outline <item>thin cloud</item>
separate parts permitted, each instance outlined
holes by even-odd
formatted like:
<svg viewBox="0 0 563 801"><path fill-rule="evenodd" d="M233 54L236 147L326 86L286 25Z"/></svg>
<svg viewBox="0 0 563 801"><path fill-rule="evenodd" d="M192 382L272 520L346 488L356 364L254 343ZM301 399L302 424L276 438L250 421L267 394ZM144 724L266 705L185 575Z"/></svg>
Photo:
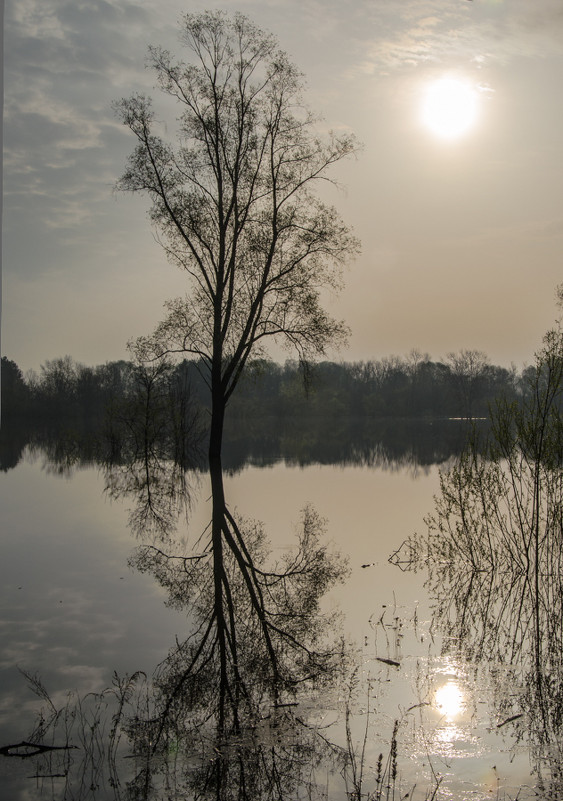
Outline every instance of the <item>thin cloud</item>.
<svg viewBox="0 0 563 801"><path fill-rule="evenodd" d="M101 211L101 203L107 201L125 153L124 135L118 135L110 104L126 83L128 91L150 87L150 77L140 68L145 50L143 38L151 30L148 10L138 3L97 1L93 3L78 3L74 0L45 0L39 4L31 0L23 0L7 8L4 131L4 184L7 218L22 207L35 221L36 230L80 228ZM8 225L5 238L9 246L11 229Z"/></svg>
<svg viewBox="0 0 563 801"><path fill-rule="evenodd" d="M359 72L379 74L405 67L416 67L424 64L457 62L507 63L514 57L539 57L560 52L563 23L563 9L557 0L538 0L533 4L520 0L482 0L473 4L444 2L440 0L406 0L399 6L395 3L384 1L373 5L366 31L372 32L373 40L364 61L356 66Z"/></svg>

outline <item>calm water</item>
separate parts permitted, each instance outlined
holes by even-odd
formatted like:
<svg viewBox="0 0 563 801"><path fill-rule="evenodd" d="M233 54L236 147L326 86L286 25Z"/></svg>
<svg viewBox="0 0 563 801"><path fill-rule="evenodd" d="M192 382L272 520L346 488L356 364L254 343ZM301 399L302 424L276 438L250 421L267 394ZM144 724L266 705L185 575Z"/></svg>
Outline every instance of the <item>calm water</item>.
<svg viewBox="0 0 563 801"><path fill-rule="evenodd" d="M387 560L409 534L424 530L423 518L431 509L438 486L438 465L424 466L390 461L374 466L312 464L300 467L278 462L266 467L247 467L224 480L228 504L245 517L262 521L274 554L283 554L295 541L294 528L302 508L311 503L327 521L326 539L349 560L351 572L345 583L329 592L325 608L343 611L343 630L356 659L354 692L350 696L350 739L364 750L365 793L377 769L378 754L388 754L393 728L397 720L398 775L396 799L415 788L410 797L424 799L440 778L437 798L532 798L539 779L532 772L544 758L526 732L522 717L508 721L514 709L506 699L517 694L510 665L463 662L444 640L433 614L438 602L428 589L426 573L403 572ZM135 530L137 496L133 492L111 500L106 472L97 466L62 469L51 464L43 453L27 451L16 467L0 474L2 557L0 566L2 593L0 680L0 747L28 739L41 707L49 712L50 702L32 693L21 671L39 677L56 709L64 708L70 691L81 696L110 687L113 674L152 673L171 648L190 631L186 613L166 605L167 595L149 572L142 573L130 566L140 542ZM49 779L36 778L41 772L33 759L0 757L1 799L126 798L115 793L106 778L82 779L79 788L53 768ZM210 490L207 475L189 475L190 507L182 511L167 546L179 554L204 531L209 522ZM310 701L336 743L345 744L342 687L329 704ZM347 797L337 776L326 780L326 792L335 799Z"/></svg>

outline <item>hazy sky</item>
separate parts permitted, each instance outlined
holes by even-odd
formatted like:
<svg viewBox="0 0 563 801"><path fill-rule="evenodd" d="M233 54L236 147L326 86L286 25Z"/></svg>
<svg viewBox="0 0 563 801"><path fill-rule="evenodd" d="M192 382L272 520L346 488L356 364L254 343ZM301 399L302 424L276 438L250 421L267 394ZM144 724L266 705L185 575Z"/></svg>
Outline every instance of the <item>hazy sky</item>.
<svg viewBox="0 0 563 801"><path fill-rule="evenodd" d="M407 354L413 346L437 359L454 349L475 348L486 351L495 364L528 363L556 314L554 291L563 278L563 5L560 0L240 0L223 3L170 0L7 0L5 14L3 289L2 352L26 370L65 353L89 365L126 357L126 340L151 331L162 314L163 301L185 291L185 277L170 266L153 238L146 212L148 201L112 191L133 145L131 134L114 119L110 103L135 91L152 92L153 76L143 68L148 43L161 44L180 54L176 25L181 12L218 8L241 11L273 34L306 76L309 106L323 115L328 128L353 131L365 145L359 158L340 167L337 174L346 188L330 197L362 242L362 254L347 270L345 291L331 304L331 312L347 321L353 332L349 348L336 357L352 360ZM477 103L476 120L463 135L447 139L425 126L419 109L426 90L445 75L468 85Z"/></svg>

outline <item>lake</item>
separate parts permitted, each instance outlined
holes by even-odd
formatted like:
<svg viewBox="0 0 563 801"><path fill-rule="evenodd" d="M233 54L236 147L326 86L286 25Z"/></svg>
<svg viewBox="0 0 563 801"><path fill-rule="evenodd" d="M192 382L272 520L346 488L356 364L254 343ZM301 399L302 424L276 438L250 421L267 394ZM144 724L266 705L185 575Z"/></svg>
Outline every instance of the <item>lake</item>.
<svg viewBox="0 0 563 801"><path fill-rule="evenodd" d="M261 521L274 558L283 558L296 543L295 529L303 508L312 507L325 519L323 540L348 561L349 575L329 590L321 603L325 614L341 613L340 624L350 666L347 680L330 690L298 696L298 718L331 742L332 753L348 752L348 760L332 758L333 769L317 768L314 793L311 783L285 791L285 798L421 798L556 798L551 770L556 743L538 742L520 705L522 672L506 661L489 660L453 646L440 627L444 604L437 583L425 570L404 570L388 561L410 534L425 531L424 516L431 512L443 463L422 463L412 455L408 458L347 458L335 464L271 455L252 465L239 458L236 467L223 477L228 507L246 519ZM165 578L146 562L145 544L178 557L194 548L209 525L211 491L208 474L195 471L186 475L187 493L166 496L167 533L142 539L147 509L139 510L146 487L122 465L114 469L76 459L54 461L43 449L27 446L18 465L0 474L2 614L0 710L0 748L29 740L42 708L44 720L58 710L57 733L41 742L77 748L24 757L0 755L2 799L145 798L135 784L124 726L116 765L100 767L93 754L112 733L112 708L102 691L111 686L115 671L120 677L142 671L148 683L171 649L194 630L190 613L170 601ZM172 787L168 760L166 781L145 797L194 798L199 796L185 778ZM100 743L83 734L98 730ZM387 759L395 773L383 775Z"/></svg>

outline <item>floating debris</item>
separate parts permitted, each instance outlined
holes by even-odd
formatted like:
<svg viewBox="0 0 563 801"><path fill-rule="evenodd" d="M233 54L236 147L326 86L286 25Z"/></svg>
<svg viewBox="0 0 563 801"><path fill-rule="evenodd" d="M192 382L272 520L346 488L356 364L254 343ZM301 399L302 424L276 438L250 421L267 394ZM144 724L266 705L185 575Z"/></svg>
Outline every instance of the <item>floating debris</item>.
<svg viewBox="0 0 563 801"><path fill-rule="evenodd" d="M391 659L380 657L376 657L377 660L383 663L396 667L400 667L400 663L397 661Z"/></svg>
<svg viewBox="0 0 563 801"><path fill-rule="evenodd" d="M508 718L501 723L497 724L497 728L501 728L507 724L512 722L522 717L523 717L523 713L518 713Z"/></svg>
<svg viewBox="0 0 563 801"><path fill-rule="evenodd" d="M73 745L55 746L33 743L27 741L23 741L19 743L0 747L0 755L11 757L28 758L43 753L58 750L66 750L75 749L78 747Z"/></svg>

